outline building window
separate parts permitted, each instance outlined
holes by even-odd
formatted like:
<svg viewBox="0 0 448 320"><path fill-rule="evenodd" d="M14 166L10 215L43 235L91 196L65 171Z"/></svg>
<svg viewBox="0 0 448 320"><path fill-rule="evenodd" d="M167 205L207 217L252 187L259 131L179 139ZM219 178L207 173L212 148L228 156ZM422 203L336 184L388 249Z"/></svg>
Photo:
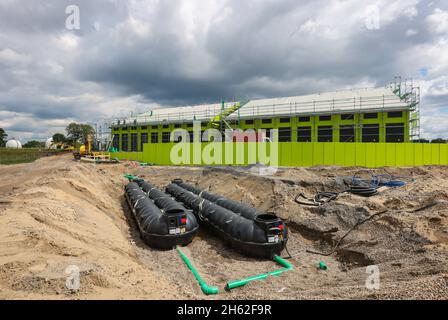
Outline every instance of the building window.
<svg viewBox="0 0 448 320"><path fill-rule="evenodd" d="M310 120L311 120L309 116L304 116L306 117L299 117L298 120L299 118L299 122L310 122Z"/></svg>
<svg viewBox="0 0 448 320"><path fill-rule="evenodd" d="M279 142L291 142L291 128L279 128Z"/></svg>
<svg viewBox="0 0 448 320"><path fill-rule="evenodd" d="M148 127L147 126L143 126L142 125L141 130L147 130Z"/></svg>
<svg viewBox="0 0 448 320"><path fill-rule="evenodd" d="M402 123L398 123L396 124L387 124L386 127L386 142L392 142L399 143L404 142L404 124Z"/></svg>
<svg viewBox="0 0 448 320"><path fill-rule="evenodd" d="M319 116L319 121L331 121L331 115L326 115L324 116Z"/></svg>
<svg viewBox="0 0 448 320"><path fill-rule="evenodd" d="M254 124L254 120L252 119L250 120L245 120L245 124L248 125L253 125Z"/></svg>
<svg viewBox="0 0 448 320"><path fill-rule="evenodd" d="M113 132L114 131L115 132L119 132L120 129L118 128L114 128Z"/></svg>
<svg viewBox="0 0 448 320"><path fill-rule="evenodd" d="M169 127L169 125L163 125L163 129L168 129Z"/></svg>
<svg viewBox="0 0 448 320"><path fill-rule="evenodd" d="M332 142L333 138L332 139L333 130L332 126L319 126L318 129L318 142Z"/></svg>
<svg viewBox="0 0 448 320"><path fill-rule="evenodd" d="M262 119L262 124L271 124L272 123L272 119Z"/></svg>
<svg viewBox="0 0 448 320"><path fill-rule="evenodd" d="M181 124L178 123L174 125L174 128L181 128Z"/></svg>
<svg viewBox="0 0 448 320"><path fill-rule="evenodd" d="M355 119L355 115L353 114L341 114L341 120L353 120Z"/></svg>
<svg viewBox="0 0 448 320"><path fill-rule="evenodd" d="M280 118L280 123L289 123L290 122L290 118L284 117L282 118Z"/></svg>
<svg viewBox="0 0 448 320"><path fill-rule="evenodd" d="M122 137L122 146L121 150L125 152L129 151L128 150L128 134L123 134Z"/></svg>
<svg viewBox="0 0 448 320"><path fill-rule="evenodd" d="M162 135L162 143L169 143L170 141L170 132L163 132Z"/></svg>
<svg viewBox="0 0 448 320"><path fill-rule="evenodd" d="M187 123L187 127L193 127L193 123Z"/></svg>
<svg viewBox="0 0 448 320"><path fill-rule="evenodd" d="M394 112L388 112L387 114L389 119L390 118L402 118L403 114L403 112L401 111L396 111Z"/></svg>
<svg viewBox="0 0 448 320"><path fill-rule="evenodd" d="M143 147L145 143L146 145L148 142L148 133L142 133L140 138L141 148L140 150L143 151Z"/></svg>
<svg viewBox="0 0 448 320"><path fill-rule="evenodd" d="M378 117L378 113L367 113L363 115L363 118L366 119L377 119Z"/></svg>
<svg viewBox="0 0 448 320"><path fill-rule="evenodd" d="M158 134L157 132L153 132L152 134L151 132L151 143L158 143Z"/></svg>
<svg viewBox="0 0 448 320"><path fill-rule="evenodd" d="M131 152L137 152L138 150L138 138L137 134L133 133L132 135L131 133Z"/></svg>
<svg viewBox="0 0 448 320"><path fill-rule="evenodd" d="M127 131L128 129L128 127L123 127L122 129L123 131Z"/></svg>
<svg viewBox="0 0 448 320"><path fill-rule="evenodd" d="M190 132L187 132L183 130L176 130L171 133L172 135L173 133L173 142L178 143L182 142L185 143L189 143L193 142L190 139ZM192 132L191 133L192 135Z"/></svg>
<svg viewBox="0 0 448 320"><path fill-rule="evenodd" d="M113 139L113 143L112 141L113 148L116 148L114 149L119 150L119 136L118 134L114 134Z"/></svg>
<svg viewBox="0 0 448 320"><path fill-rule="evenodd" d="M157 130L158 128L158 126L157 125L153 125L152 128L152 129Z"/></svg>
<svg viewBox="0 0 448 320"><path fill-rule="evenodd" d="M131 130L137 130L137 127L131 127Z"/></svg>
<svg viewBox="0 0 448 320"><path fill-rule="evenodd" d="M340 142L355 142L355 126L351 125L348 125L344 126L340 126Z"/></svg>
<svg viewBox="0 0 448 320"><path fill-rule="evenodd" d="M208 125L208 123L206 122L201 122L201 126L203 127L207 127Z"/></svg>
<svg viewBox="0 0 448 320"><path fill-rule="evenodd" d="M177 143L181 142L182 141L182 137L183 137L182 133L178 131L174 131L173 136L173 141Z"/></svg>
<svg viewBox="0 0 448 320"><path fill-rule="evenodd" d="M377 124L364 124L362 130L362 142L379 142L379 125Z"/></svg>
<svg viewBox="0 0 448 320"><path fill-rule="evenodd" d="M265 137L268 139L271 139L272 138L271 133L271 131L274 129L270 128L265 128L267 129L263 129L265 133Z"/></svg>
<svg viewBox="0 0 448 320"><path fill-rule="evenodd" d="M312 140L312 128L310 127L298 127L297 130L297 142L311 142Z"/></svg>

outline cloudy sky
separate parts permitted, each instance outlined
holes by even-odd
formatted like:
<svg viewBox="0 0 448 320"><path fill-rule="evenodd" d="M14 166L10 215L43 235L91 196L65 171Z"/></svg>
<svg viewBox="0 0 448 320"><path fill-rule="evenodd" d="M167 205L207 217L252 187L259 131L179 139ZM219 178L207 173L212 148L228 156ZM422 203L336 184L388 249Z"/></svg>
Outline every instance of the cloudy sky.
<svg viewBox="0 0 448 320"><path fill-rule="evenodd" d="M44 139L56 132L61 132L70 121L95 122L101 119L121 116L162 106L188 105L241 97L260 98L302 94L356 87L383 86L392 81L396 75L412 79L422 88L422 119L423 135L428 138L448 137L448 1L390 0L314 0L310 1L290 0L82 0L0 0L0 127L5 128L9 135L23 140ZM70 10L65 12L70 4L79 7L79 30Z"/></svg>

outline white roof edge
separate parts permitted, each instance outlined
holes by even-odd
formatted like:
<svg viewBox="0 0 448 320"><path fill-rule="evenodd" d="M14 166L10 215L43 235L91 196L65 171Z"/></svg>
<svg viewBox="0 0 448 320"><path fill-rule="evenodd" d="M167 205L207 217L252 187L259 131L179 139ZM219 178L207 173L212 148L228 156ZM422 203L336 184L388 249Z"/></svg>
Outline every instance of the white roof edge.
<svg viewBox="0 0 448 320"><path fill-rule="evenodd" d="M395 95L390 87L382 87L351 89L296 96L251 100L239 110L239 117L244 118L252 117L256 118L291 114L293 115L322 113L355 112L378 111L387 109L392 110L406 109L408 105ZM155 109L126 119L126 124L141 123L182 122L192 121L194 119L202 121L209 120L221 112L221 103L209 104ZM226 106L236 103L234 102L225 102ZM234 118L237 114L233 114L228 118Z"/></svg>

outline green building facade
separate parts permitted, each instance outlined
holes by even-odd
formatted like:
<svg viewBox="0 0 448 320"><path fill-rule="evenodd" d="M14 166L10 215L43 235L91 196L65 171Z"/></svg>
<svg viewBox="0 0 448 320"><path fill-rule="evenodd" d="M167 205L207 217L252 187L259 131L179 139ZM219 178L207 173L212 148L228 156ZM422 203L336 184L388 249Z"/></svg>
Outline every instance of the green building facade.
<svg viewBox="0 0 448 320"><path fill-rule="evenodd" d="M343 143L405 143L419 139L419 94L415 87L404 87L397 83L393 87L358 89L282 98L253 100L188 107L158 109L133 117L114 121L111 126L113 147L117 150L125 152L142 152L144 144L170 143L171 133L178 128L193 133L193 121L201 121L201 131L211 128L223 130L229 129L254 130L266 129L265 137L270 138L270 129L278 129L279 142L298 143L326 142Z"/></svg>
<svg viewBox="0 0 448 320"><path fill-rule="evenodd" d="M264 149L268 151L271 165L284 167L326 165L376 167L393 166L448 165L448 145L416 143L420 138L419 119L419 93L415 88L396 84L391 87L351 90L285 98L265 99L187 107L157 109L129 118L115 120L111 125L112 145L117 151L113 156L122 159L162 165L248 165L262 162L267 159L259 151ZM203 140L201 144L178 144L179 141L171 141L172 132L178 129L183 129L189 133L191 143L193 131L198 131L197 122L201 122L201 132L211 128L220 130L222 134L238 130L262 130L265 136L258 135L256 141L250 141L247 135L240 136L234 143L214 144ZM278 143L273 144L271 138L269 129L278 129ZM182 161L178 162L176 151L183 148ZM213 149L214 160L209 163L207 156L208 152Z"/></svg>
<svg viewBox="0 0 448 320"><path fill-rule="evenodd" d="M355 113L345 113L335 114L290 116L258 118L240 118L233 127L243 130L253 129L257 130L264 129L269 138L269 129L278 129L279 142L335 142L352 143L356 142L383 143L401 143L410 141L410 111L405 109L400 111ZM170 143L171 131L181 128L191 133L193 129L193 122L178 122L176 123L121 125L112 127L113 145L117 150L127 152L142 152L144 143ZM201 127L203 131L212 127L210 122L203 122Z"/></svg>

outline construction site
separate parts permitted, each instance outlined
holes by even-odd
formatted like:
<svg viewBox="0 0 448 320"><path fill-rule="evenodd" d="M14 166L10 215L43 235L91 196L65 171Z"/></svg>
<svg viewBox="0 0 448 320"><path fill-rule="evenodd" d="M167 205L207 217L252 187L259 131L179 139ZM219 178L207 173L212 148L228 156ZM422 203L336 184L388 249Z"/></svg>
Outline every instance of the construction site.
<svg viewBox="0 0 448 320"><path fill-rule="evenodd" d="M311 197L320 191L341 191L346 188L343 179L357 173L359 168L324 167L280 169L275 175L260 177L254 168L168 167L142 167L138 162L98 165L74 161L70 155L39 159L33 163L0 167L0 236L0 298L5 299L322 299L447 299L448 219L447 167L396 168L378 169L374 173L407 177L407 185L397 188L388 188L369 198L349 193L341 194L337 199L319 206L301 205L294 200L301 193ZM207 228L201 227L192 242L181 249L207 284L220 289L216 295L206 295L176 250L162 250L151 248L142 239L135 219L122 191L129 182L122 176L129 173L149 181L162 190L173 179L182 179L186 182L247 204L263 211L274 213L285 222L288 232L287 249L279 254L294 267L278 276L252 282L229 291L223 290L228 282L280 269L271 259L251 258L229 246ZM377 291L366 288L366 266L377 265L380 271L380 286ZM66 286L68 266L77 266L80 271L80 285L76 291ZM359 222L377 213L383 213L354 229L339 243L340 239ZM309 251L321 252L330 255L319 255Z"/></svg>
<svg viewBox="0 0 448 320"><path fill-rule="evenodd" d="M109 121L110 143L102 150L92 151L93 137L86 137L85 144L71 154L61 154L28 163L0 167L0 299L7 299L273 299L448 299L448 144L420 144L419 87L397 81L387 87L351 90L285 98L223 102L218 104L153 110L134 117ZM223 152L212 162L194 159L195 150L203 154L210 144L216 145L222 136L225 142L216 147ZM183 143L189 152L181 162L174 162L172 149ZM266 145L271 157L276 153L277 162L263 163L257 150ZM202 134L209 129L215 130L214 141ZM242 156L228 155L230 150L242 150ZM180 140L172 133L178 129L184 129ZM248 129L258 133L247 135Z"/></svg>

